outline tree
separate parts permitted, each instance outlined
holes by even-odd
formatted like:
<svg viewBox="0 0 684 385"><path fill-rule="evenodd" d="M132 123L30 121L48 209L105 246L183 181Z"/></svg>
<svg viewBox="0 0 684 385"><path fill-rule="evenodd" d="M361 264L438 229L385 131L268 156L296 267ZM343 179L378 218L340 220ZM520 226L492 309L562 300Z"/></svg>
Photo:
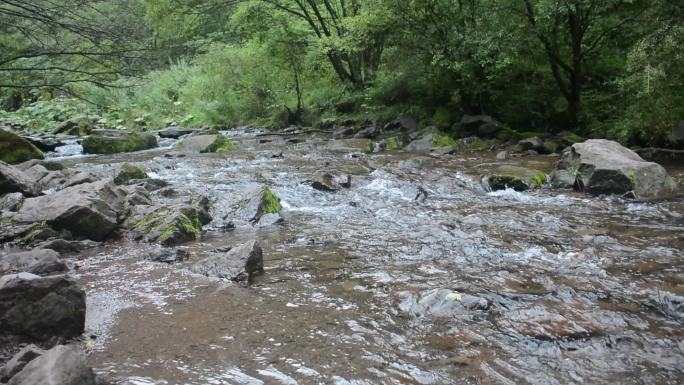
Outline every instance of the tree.
<svg viewBox="0 0 684 385"><path fill-rule="evenodd" d="M632 30L627 33L628 29L636 23L644 21L639 18L653 5L655 1L641 0L521 0L522 10L516 11L523 14L533 33L542 45L552 73L559 90L567 103L567 123L572 128L578 128L582 105L582 96L589 69L586 64L595 56L601 54L601 50L607 42L618 36L623 40L635 38L629 35L640 32Z"/></svg>
<svg viewBox="0 0 684 385"><path fill-rule="evenodd" d="M49 88L66 91L70 84L86 82L109 87L119 74L131 75L139 65L149 49L146 45L150 31L140 27L144 13L141 2L137 0L125 0L114 2L94 0L0 0L0 88L22 89Z"/></svg>

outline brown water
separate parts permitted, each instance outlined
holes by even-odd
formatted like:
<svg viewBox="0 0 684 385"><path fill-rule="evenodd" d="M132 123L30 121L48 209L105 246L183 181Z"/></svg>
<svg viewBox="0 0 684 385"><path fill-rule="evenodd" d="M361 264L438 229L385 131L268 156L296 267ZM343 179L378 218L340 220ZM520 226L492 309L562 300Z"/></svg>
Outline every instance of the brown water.
<svg viewBox="0 0 684 385"><path fill-rule="evenodd" d="M173 265L149 262L144 256L157 246L119 241L78 256L78 278L86 285L88 296L87 333L97 337L88 344L90 363L104 376L122 384L680 384L684 378L684 201L680 198L650 204L555 191L486 193L479 184L479 176L498 164L488 152L435 157L402 153L365 155L337 149L324 139L309 138L300 144L286 144L276 136L267 144L245 133L232 133L243 151L228 155L206 155L166 160L159 151L66 161L80 167L109 176L121 161L132 161L171 183L179 197L154 199L171 201L206 195L213 201L215 218L202 240L182 246L192 254L190 261ZM248 287L191 275L184 269L208 251L250 239L259 239L264 249L266 273ZM222 231L225 215L244 189L256 184L269 185L282 200L285 224L258 228L236 222L236 230ZM307 181L320 172L352 176L352 188L331 194L314 190ZM525 157L506 162L550 171L556 159L550 157ZM684 169L672 168L670 173L683 183ZM422 188L428 197L415 199Z"/></svg>

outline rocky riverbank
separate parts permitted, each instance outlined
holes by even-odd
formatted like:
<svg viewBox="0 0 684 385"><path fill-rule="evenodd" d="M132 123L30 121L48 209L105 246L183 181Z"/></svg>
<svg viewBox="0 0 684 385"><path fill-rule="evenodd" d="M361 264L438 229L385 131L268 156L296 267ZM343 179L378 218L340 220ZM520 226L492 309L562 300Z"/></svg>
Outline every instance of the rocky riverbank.
<svg viewBox="0 0 684 385"><path fill-rule="evenodd" d="M607 363L612 351L606 344L617 338L635 338L618 369L627 379L632 370L657 367L647 374L673 384L678 375L677 335L650 331L646 325L667 327L681 323L681 247L670 243L674 234L681 234L684 208L678 195L683 170L668 171L614 142L599 140L563 143L551 150L550 140L527 138L481 150L476 138L454 139L436 128L416 132L410 120L402 119L380 128L360 129L211 132L173 128L163 131L147 151L62 159L40 159L0 164L0 326L5 367L1 381L17 384L49 382L89 384L96 380L88 364L104 379L122 383L205 383L211 381L325 381L337 378L386 382L387 376L420 383L453 383L464 369L469 378L495 379L516 367L532 380L540 369L561 383L576 375L586 379L609 378L601 369L581 364L592 349L601 344ZM572 365L551 370L554 361L534 361L551 348ZM631 286L633 266L660 283ZM671 349L662 364L642 357L643 350ZM331 356L353 354L346 368L327 362ZM492 358L492 352L524 358L523 362ZM493 132L492 122L481 121L476 131ZM270 365L260 365L260 356L272 357ZM648 343L657 336L667 349ZM107 134L130 144L130 136ZM531 342L539 348L525 351ZM638 356L638 365L628 366Z"/></svg>

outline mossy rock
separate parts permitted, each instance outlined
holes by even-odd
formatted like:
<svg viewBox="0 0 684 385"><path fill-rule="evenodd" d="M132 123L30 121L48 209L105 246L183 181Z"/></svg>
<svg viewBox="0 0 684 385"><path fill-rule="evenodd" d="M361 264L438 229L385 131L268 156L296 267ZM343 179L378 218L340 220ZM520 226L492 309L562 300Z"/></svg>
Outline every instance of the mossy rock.
<svg viewBox="0 0 684 385"><path fill-rule="evenodd" d="M155 137L151 134L141 133L119 130L95 130L93 133L82 141L83 151L87 154L112 154L139 151L157 147L157 142Z"/></svg>
<svg viewBox="0 0 684 385"><path fill-rule="evenodd" d="M137 179L144 179L149 178L145 171L138 167L137 167L127 163L123 165L114 179L114 184L120 185L127 184L129 181Z"/></svg>
<svg viewBox="0 0 684 385"><path fill-rule="evenodd" d="M174 245L183 243L198 239L201 237L203 231L202 226L210 220L200 208L192 206L184 206L180 207L166 207L158 209L144 217L134 224L133 229L139 233L146 242L158 242L166 246Z"/></svg>
<svg viewBox="0 0 684 385"><path fill-rule="evenodd" d="M500 130L497 134L496 137L500 140L504 142L513 141L517 141L521 139L522 138L521 134L516 131L505 125L503 125Z"/></svg>
<svg viewBox="0 0 684 385"><path fill-rule="evenodd" d="M546 181L546 174L541 171L518 166L512 166L506 165L500 167L494 171L492 175L486 178L490 188L493 190L503 190L510 187L516 191L524 191L535 188L541 187Z"/></svg>
<svg viewBox="0 0 684 385"><path fill-rule="evenodd" d="M263 216L267 214L279 214L282 208L280 203L280 199L269 188L265 188L262 193L261 199L258 208L256 216L253 220L257 221Z"/></svg>
<svg viewBox="0 0 684 385"><path fill-rule="evenodd" d="M222 135L217 135L216 139L207 147L200 151L200 153L222 153L231 152L235 150L234 144L226 137Z"/></svg>
<svg viewBox="0 0 684 385"><path fill-rule="evenodd" d="M33 159L44 159L44 154L38 148L25 139L20 136L8 131L0 129L0 161L1 161L11 164L19 163Z"/></svg>

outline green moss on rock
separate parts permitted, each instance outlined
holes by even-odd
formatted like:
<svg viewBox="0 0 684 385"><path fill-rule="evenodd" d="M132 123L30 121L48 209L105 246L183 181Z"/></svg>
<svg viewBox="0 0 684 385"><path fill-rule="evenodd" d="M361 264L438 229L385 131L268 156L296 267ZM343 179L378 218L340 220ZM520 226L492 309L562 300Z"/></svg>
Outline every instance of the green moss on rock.
<svg viewBox="0 0 684 385"><path fill-rule="evenodd" d="M38 148L25 139L18 135L5 130L0 130L0 161L1 161L11 164L19 163L33 159L43 159L44 155Z"/></svg>
<svg viewBox="0 0 684 385"><path fill-rule="evenodd" d="M137 179L144 179L149 178L145 171L138 167L126 163L122 166L120 170L114 179L114 183L118 185L122 185L127 183L132 180Z"/></svg>
<svg viewBox="0 0 684 385"><path fill-rule="evenodd" d="M386 149L392 151L401 149L401 145L399 141L396 137L391 137L386 139Z"/></svg>
<svg viewBox="0 0 684 385"><path fill-rule="evenodd" d="M201 151L201 153L223 153L230 152L235 150L235 146L229 139L222 135L218 135L214 142Z"/></svg>
<svg viewBox="0 0 684 385"><path fill-rule="evenodd" d="M277 214L281 211L281 207L280 200L269 188L264 189L257 213L257 217L259 218L264 215L269 214Z"/></svg>

